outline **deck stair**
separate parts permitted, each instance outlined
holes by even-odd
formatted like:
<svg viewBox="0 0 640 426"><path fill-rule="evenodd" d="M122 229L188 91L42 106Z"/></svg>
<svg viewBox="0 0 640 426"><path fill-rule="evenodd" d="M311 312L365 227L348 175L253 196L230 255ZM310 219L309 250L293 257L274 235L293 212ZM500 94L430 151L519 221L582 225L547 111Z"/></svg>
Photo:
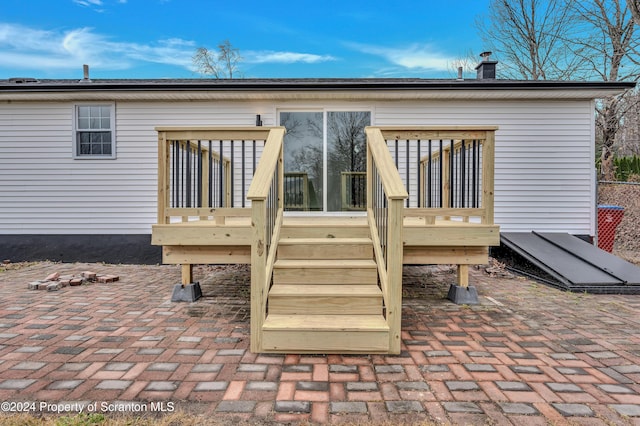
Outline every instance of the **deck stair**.
<svg viewBox="0 0 640 426"><path fill-rule="evenodd" d="M295 226L290 228L283 227L282 233L285 237L280 239L277 258L274 268L273 283L268 296L268 314L262 329L262 344L266 351L309 353L368 353L387 352L389 345L389 329L383 314L383 296L378 284L377 268L373 255L373 244L365 229L352 228L342 231L338 228L316 227L296 230Z"/></svg>

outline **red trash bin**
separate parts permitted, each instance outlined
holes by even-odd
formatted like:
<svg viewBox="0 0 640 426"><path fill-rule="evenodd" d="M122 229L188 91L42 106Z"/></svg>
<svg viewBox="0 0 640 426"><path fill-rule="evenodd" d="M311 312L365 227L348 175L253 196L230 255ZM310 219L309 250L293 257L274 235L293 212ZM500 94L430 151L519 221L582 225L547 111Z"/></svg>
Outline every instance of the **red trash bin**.
<svg viewBox="0 0 640 426"><path fill-rule="evenodd" d="M603 250L610 252L614 251L613 250L616 229L622 220L624 215L624 208L620 206L610 205L598 205L598 247Z"/></svg>

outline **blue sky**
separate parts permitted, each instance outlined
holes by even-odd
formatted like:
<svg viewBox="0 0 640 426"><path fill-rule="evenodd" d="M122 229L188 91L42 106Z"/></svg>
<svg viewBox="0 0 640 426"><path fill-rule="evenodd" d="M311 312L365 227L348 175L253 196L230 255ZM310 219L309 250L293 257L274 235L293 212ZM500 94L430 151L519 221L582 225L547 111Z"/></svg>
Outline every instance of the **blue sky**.
<svg viewBox="0 0 640 426"><path fill-rule="evenodd" d="M454 77L453 61L471 52L477 56L484 48L473 23L486 10L489 0L420 0L410 1L378 0L270 1L140 0L0 0L0 78L21 77L50 78L82 78L82 64L90 64L92 78L193 78L199 76L194 72L191 58L198 47L213 48L227 38L243 55L241 70L246 78L331 77Z"/></svg>

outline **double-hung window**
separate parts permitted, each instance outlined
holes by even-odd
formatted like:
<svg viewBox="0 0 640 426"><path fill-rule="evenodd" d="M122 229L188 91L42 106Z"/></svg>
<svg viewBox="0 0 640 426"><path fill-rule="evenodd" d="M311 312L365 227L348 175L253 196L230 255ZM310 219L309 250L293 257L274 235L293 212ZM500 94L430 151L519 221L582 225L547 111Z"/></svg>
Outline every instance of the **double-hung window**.
<svg viewBox="0 0 640 426"><path fill-rule="evenodd" d="M75 106L75 118L74 116L75 137L74 156L77 158L115 158L115 108L113 104L81 104Z"/></svg>

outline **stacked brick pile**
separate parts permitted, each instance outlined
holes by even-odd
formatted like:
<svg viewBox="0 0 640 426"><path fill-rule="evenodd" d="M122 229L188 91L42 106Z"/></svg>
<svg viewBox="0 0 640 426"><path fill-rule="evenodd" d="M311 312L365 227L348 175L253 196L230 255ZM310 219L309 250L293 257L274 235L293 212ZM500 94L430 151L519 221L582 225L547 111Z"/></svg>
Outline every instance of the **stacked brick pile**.
<svg viewBox="0 0 640 426"><path fill-rule="evenodd" d="M79 286L88 283L96 282L101 283L111 283L119 280L119 276L113 275L98 275L96 272L86 271L79 274L60 276L60 273L52 273L43 280L34 281L28 284L28 288L31 290L38 290L57 291L68 286Z"/></svg>

